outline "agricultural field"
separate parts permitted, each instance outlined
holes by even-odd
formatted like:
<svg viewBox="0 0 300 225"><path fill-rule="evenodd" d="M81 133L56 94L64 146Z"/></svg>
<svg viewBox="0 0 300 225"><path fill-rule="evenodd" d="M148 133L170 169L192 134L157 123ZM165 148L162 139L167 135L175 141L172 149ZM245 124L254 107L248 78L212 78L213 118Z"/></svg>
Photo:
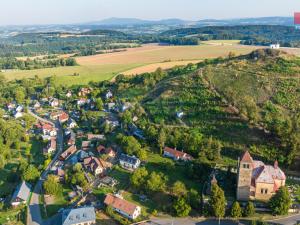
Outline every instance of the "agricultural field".
<svg viewBox="0 0 300 225"><path fill-rule="evenodd" d="M8 80L20 79L24 78L33 77L37 75L42 78L53 76L58 76L58 83L65 85L86 84L90 81L95 81L110 80L118 74L125 72L126 74L144 72L150 72L156 69L156 66L165 68L166 69L176 65L182 65L186 64L207 58L223 57L228 55L230 51L238 55L248 53L257 48L258 47L252 46L233 45L223 46L207 45L207 44L196 46L161 46L152 44L136 48L131 48L124 52L111 53L75 58L80 66L68 67L49 68L36 70L23 70L5 71L4 74ZM72 76L77 72L80 76ZM132 69L136 69L136 71L131 71Z"/></svg>

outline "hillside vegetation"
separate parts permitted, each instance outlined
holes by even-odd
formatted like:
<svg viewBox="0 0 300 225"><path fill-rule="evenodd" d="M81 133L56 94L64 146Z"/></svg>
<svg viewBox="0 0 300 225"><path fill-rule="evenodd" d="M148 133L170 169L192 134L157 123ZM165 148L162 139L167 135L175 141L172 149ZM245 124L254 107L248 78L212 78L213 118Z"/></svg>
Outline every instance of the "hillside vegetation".
<svg viewBox="0 0 300 225"><path fill-rule="evenodd" d="M272 161L277 159L286 165L291 165L291 169L300 170L296 162L299 156L300 118L299 110L300 86L299 77L300 59L275 50L265 49L259 49L247 55L236 57L232 55L228 58L224 59L205 60L197 65L191 65L175 68L165 73L160 71L150 74L145 74L131 79L120 76L116 78L116 85L121 97L130 99L135 98L139 99L147 114L146 121L140 124L152 143L163 129L166 136L166 145L175 146L179 149L184 149L195 157L203 157L210 161L222 163L233 163L246 147L257 157ZM175 115L179 112L184 112L181 119ZM203 149L209 149L206 153Z"/></svg>

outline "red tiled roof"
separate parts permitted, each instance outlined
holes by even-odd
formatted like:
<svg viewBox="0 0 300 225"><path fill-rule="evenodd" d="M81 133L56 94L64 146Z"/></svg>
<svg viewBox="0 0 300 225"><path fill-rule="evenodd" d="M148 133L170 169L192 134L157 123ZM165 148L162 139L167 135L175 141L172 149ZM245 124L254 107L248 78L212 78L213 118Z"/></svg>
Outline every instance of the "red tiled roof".
<svg viewBox="0 0 300 225"><path fill-rule="evenodd" d="M70 146L66 151L64 151L60 156L60 158L63 160L67 159L68 157L77 151L77 149L75 145Z"/></svg>
<svg viewBox="0 0 300 225"><path fill-rule="evenodd" d="M101 145L100 145L97 147L97 150L100 154L104 149L105 151L105 146Z"/></svg>
<svg viewBox="0 0 300 225"><path fill-rule="evenodd" d="M192 159L192 158L193 157L188 154L184 152L176 150L177 149L168 148L170 147L165 147L164 150L165 151L174 156L179 158L183 158Z"/></svg>
<svg viewBox="0 0 300 225"><path fill-rule="evenodd" d="M123 212L124 212L129 215L133 215L137 207L138 206L134 204L123 199L117 197L110 194L107 194L104 202L105 204L117 209Z"/></svg>
<svg viewBox="0 0 300 225"><path fill-rule="evenodd" d="M249 152L250 151L246 151L242 157L241 160L243 162L247 162L252 163L253 161L253 160Z"/></svg>

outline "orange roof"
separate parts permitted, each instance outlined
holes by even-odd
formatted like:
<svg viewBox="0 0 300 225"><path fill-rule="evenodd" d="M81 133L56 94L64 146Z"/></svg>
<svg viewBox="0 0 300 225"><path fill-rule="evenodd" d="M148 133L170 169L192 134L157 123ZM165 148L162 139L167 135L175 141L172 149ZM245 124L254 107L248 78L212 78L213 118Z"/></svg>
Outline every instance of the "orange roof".
<svg viewBox="0 0 300 225"><path fill-rule="evenodd" d="M253 161L253 160L249 152L250 151L246 151L242 157L241 160L243 162L247 162L252 163Z"/></svg>
<svg viewBox="0 0 300 225"><path fill-rule="evenodd" d="M186 158L193 159L191 158L193 157L188 154L184 152L176 150L177 149L168 148L170 147L165 147L164 150L165 151L171 154L176 157L181 158Z"/></svg>
<svg viewBox="0 0 300 225"><path fill-rule="evenodd" d="M104 202L105 204L110 206L123 212L124 212L129 215L133 215L133 214L138 206L134 204L123 199L117 197L110 194L107 194Z"/></svg>

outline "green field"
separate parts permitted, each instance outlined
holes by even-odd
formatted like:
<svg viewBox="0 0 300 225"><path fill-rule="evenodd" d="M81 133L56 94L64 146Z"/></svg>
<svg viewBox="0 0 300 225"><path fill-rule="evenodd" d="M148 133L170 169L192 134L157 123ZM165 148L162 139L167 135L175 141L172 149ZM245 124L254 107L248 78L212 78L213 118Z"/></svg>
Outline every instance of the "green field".
<svg viewBox="0 0 300 225"><path fill-rule="evenodd" d="M19 79L33 77L37 75L42 78L53 76L57 76L59 84L66 84L70 85L77 84L86 84L90 81L97 81L108 80L112 78L118 74L123 71L129 70L144 65L142 64L112 64L110 65L90 65L84 66L66 67L50 68L34 70L12 71L6 72L4 73L6 78L9 80ZM74 73L79 73L79 76L73 76Z"/></svg>
<svg viewBox="0 0 300 225"><path fill-rule="evenodd" d="M158 63L171 63L179 60L180 64L184 61L199 60L207 58L226 57L230 51L238 55L248 53L257 48L256 46L229 45L218 45L202 44L204 45L192 46L169 46L149 45L145 45L139 48L133 48L123 52L106 54L102 54L75 58L80 66L51 68L32 70L23 70L5 71L4 74L7 79L10 80L34 77L36 75L42 78L53 76L58 76L58 83L63 85L86 84L90 81L95 81L110 80L117 75L130 70L148 65L155 65ZM141 72L152 72L153 68L150 66L150 71L144 70ZM80 76L74 76L74 73L78 73Z"/></svg>

